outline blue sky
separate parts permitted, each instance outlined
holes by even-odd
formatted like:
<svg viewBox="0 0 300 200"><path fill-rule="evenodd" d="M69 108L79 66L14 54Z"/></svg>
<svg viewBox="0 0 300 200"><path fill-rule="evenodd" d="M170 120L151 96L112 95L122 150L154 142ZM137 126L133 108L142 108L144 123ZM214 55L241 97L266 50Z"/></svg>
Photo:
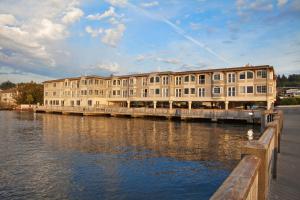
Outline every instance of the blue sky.
<svg viewBox="0 0 300 200"><path fill-rule="evenodd" d="M94 74L99 75L122 74L170 70L175 71L242 66L247 64L254 65L273 65L278 74L300 73L300 0L228 0L224 1L204 0L110 0L47 0L43 1L35 0L1 0L0 5L0 82L10 80L17 82L34 80L39 81L56 78Z"/></svg>

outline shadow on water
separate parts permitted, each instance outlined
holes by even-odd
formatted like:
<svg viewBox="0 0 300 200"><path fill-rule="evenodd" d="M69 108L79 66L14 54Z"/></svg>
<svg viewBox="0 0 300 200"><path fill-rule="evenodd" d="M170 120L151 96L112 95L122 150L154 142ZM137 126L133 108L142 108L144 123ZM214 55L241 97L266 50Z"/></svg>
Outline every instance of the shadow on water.
<svg viewBox="0 0 300 200"><path fill-rule="evenodd" d="M246 132L253 126L234 124L227 124L195 122L189 123L156 119L149 120L141 119L72 116L45 114L22 113L2 111L0 115L0 138L0 160L0 199L38 199L42 198L55 199L194 199L208 199L229 174L240 158L241 154L240 149L242 141L247 140ZM260 127L254 127L256 134Z"/></svg>

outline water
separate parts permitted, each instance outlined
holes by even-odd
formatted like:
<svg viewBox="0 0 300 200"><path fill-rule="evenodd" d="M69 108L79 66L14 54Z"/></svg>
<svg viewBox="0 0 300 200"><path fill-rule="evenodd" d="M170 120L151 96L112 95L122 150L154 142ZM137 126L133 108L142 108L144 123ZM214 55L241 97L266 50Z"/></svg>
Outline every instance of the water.
<svg viewBox="0 0 300 200"><path fill-rule="evenodd" d="M208 199L226 178L240 159L240 148L242 140L247 140L246 131L253 126L235 124L191 123L141 119L88 117L0 111L0 199L118 199ZM254 133L258 133L257 128Z"/></svg>

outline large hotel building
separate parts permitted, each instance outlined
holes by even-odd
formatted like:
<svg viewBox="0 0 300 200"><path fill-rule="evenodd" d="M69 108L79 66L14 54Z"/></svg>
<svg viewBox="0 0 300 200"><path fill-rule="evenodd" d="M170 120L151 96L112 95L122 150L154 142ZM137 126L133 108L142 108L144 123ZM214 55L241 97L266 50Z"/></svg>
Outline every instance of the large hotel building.
<svg viewBox="0 0 300 200"><path fill-rule="evenodd" d="M44 84L44 106L51 106L94 107L109 106L132 107L171 108L184 108L188 109L201 108L220 108L224 109L239 108L243 109L253 105L266 106L264 107L271 108L276 98L276 77L272 66L265 65L263 66L250 66L230 68L177 72L170 71L106 77L98 76L83 76L79 77L45 81Z"/></svg>

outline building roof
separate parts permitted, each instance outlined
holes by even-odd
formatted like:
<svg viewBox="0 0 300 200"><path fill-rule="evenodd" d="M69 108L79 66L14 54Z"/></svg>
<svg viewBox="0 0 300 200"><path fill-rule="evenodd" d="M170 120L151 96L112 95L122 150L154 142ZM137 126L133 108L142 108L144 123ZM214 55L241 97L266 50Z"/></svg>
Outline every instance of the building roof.
<svg viewBox="0 0 300 200"><path fill-rule="evenodd" d="M0 90L0 91L2 94L7 93L14 93L18 90L15 88L16 87L4 90Z"/></svg>
<svg viewBox="0 0 300 200"><path fill-rule="evenodd" d="M147 76L151 74L164 75L178 75L193 74L206 73L221 72L236 71L247 70L251 70L255 69L255 70L268 68L274 70L273 66L265 65L256 66L252 66L246 65L247 66L239 67L220 68L210 69L200 70L180 71L174 71L176 72L170 71L156 72L129 74L125 75L107 76L103 76L93 75L78 77L64 78L52 80L45 81L42 83L61 82L62 82L66 80L79 80L83 77L87 79L92 78L106 79L117 78L125 78L136 77Z"/></svg>

